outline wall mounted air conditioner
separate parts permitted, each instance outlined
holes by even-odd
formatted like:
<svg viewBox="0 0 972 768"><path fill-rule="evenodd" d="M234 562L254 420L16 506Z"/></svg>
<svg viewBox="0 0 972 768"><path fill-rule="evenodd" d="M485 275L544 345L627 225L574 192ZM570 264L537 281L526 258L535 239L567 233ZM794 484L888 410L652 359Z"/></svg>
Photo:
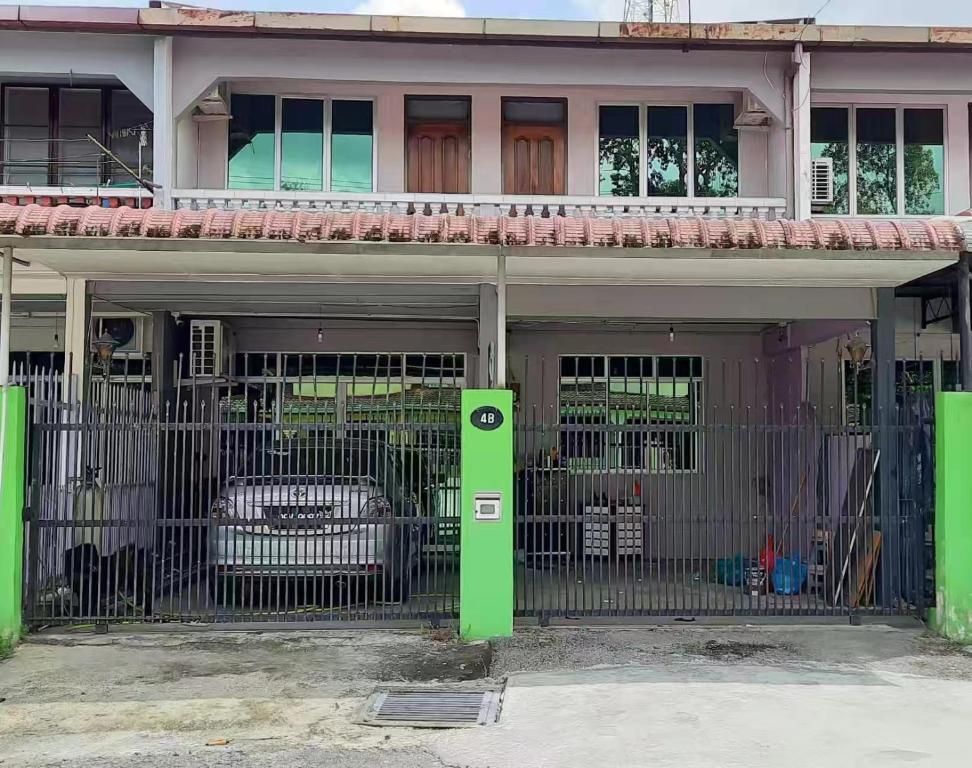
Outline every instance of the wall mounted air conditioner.
<svg viewBox="0 0 972 768"><path fill-rule="evenodd" d="M146 318L142 316L102 316L94 318L93 339L99 339L106 333L115 340L115 345L114 356L126 356L130 358L138 358L143 357L147 349L146 340Z"/></svg>
<svg viewBox="0 0 972 768"><path fill-rule="evenodd" d="M832 158L817 158L812 160L811 169L811 206L816 207L823 207L834 203L834 183L833 162Z"/></svg>
<svg viewBox="0 0 972 768"><path fill-rule="evenodd" d="M734 121L734 127L738 129L764 128L770 124L771 120L770 116L763 105L749 93L746 93L743 99L742 108L737 115Z"/></svg>
<svg viewBox="0 0 972 768"><path fill-rule="evenodd" d="M221 121L226 121L230 119L228 86L225 82L217 85L198 100L195 105L192 112L192 120L196 122Z"/></svg>
<svg viewBox="0 0 972 768"><path fill-rule="evenodd" d="M189 378L206 378L230 376L233 351L232 334L230 328L220 320L196 319L190 321L189 359Z"/></svg>

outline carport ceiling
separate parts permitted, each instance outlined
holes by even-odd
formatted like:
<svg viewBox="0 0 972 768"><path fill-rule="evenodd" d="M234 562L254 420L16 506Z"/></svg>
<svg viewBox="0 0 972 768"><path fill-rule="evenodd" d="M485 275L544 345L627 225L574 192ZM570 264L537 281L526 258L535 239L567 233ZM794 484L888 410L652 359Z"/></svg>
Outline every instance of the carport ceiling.
<svg viewBox="0 0 972 768"><path fill-rule="evenodd" d="M479 290L477 285L433 285L242 282L95 281L92 290L96 301L139 312L165 311L208 316L232 315L340 317L427 317L449 319L477 319L479 310Z"/></svg>

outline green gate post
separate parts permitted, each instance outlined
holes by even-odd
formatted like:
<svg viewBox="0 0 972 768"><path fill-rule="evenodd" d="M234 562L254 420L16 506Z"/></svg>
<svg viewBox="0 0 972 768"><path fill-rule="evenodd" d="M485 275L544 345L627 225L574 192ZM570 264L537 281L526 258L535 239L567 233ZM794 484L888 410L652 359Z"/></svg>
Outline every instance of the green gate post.
<svg viewBox="0 0 972 768"><path fill-rule="evenodd" d="M0 391L0 432L3 436L0 490L0 640L5 644L15 642L19 639L22 623L23 514L25 472L25 433L26 391L20 387L8 387Z"/></svg>
<svg viewBox="0 0 972 768"><path fill-rule="evenodd" d="M951 640L972 644L972 392L943 392L936 397L935 520L936 607L933 622L937 630Z"/></svg>
<svg viewBox="0 0 972 768"><path fill-rule="evenodd" d="M462 391L461 453L460 636L467 640L511 636L513 628L513 403L511 390L478 390Z"/></svg>

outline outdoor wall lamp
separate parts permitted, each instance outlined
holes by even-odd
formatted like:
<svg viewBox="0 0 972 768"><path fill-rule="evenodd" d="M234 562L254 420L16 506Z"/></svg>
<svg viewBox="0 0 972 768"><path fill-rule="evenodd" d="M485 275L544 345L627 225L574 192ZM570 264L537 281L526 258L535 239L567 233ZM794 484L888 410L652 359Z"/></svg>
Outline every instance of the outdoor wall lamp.
<svg viewBox="0 0 972 768"><path fill-rule="evenodd" d="M105 330L97 339L91 342L91 350L98 362L105 371L110 365L116 346L116 340Z"/></svg>
<svg viewBox="0 0 972 768"><path fill-rule="evenodd" d="M859 335L856 335L849 340L845 346L852 362L858 367L863 364L869 350L869 345L861 339Z"/></svg>

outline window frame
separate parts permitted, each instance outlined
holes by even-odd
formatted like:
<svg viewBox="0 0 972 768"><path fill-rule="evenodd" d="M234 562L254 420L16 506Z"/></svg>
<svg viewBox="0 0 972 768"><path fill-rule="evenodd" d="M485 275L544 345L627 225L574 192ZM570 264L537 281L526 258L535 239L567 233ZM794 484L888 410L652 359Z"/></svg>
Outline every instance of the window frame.
<svg viewBox="0 0 972 768"><path fill-rule="evenodd" d="M274 96L274 185L272 190L251 190L262 193L307 195L331 193L331 167L332 107L334 101L363 101L370 102L372 106L372 148L371 191L366 193L336 193L349 195L366 194L374 194L377 187L378 157L377 118L376 110L377 98L372 96L348 96L328 94L291 92L270 94L252 90L245 91L241 90L230 93L230 105L234 95L249 96ZM319 101L323 111L322 150L322 189L299 191L281 189L282 151L282 121L283 103L284 99ZM229 182L229 144L227 140L224 167L224 189L230 189ZM249 191L243 188L232 188L238 191ZM230 121L227 121L227 136L229 131Z"/></svg>
<svg viewBox="0 0 972 768"><path fill-rule="evenodd" d="M263 356L268 360L273 357L275 364L273 373L262 375L250 375L246 371L233 377L233 382L248 386L263 386L265 391L272 388L272 420L284 425L286 386L304 383L331 384L335 386L335 408L332 420L314 423L330 423L342 426L353 423L362 424L386 424L390 422L348 419L348 405L349 387L357 383L377 385L383 383L399 385L407 392L408 387L416 385L429 388L456 389L466 389L469 372L469 355L465 352L446 352L410 351L406 352L342 351L293 351L237 350L235 355ZM315 356L341 358L375 357L392 359L397 357L401 370L400 376L374 377L366 374L342 375L311 374L307 375L286 375L285 362L288 357L302 358ZM463 374L459 376L433 378L408 374L408 360L409 356L451 357L461 361ZM182 386L191 386L195 384L194 379L182 379ZM284 429L275 433L279 438L288 430ZM455 420L460 420L457 410Z"/></svg>
<svg viewBox="0 0 972 768"><path fill-rule="evenodd" d="M600 107L636 106L639 110L639 193L637 197L668 200L690 200L696 198L695 157L695 123L694 107L698 104L731 104L733 108L734 120L738 111L736 102L732 100L720 101L705 100L697 102L675 101L619 101L608 100L595 102L595 123L597 127L594 150L594 196L599 198L625 200L632 197L618 197L600 194ZM648 194L647 154L648 112L653 107L685 108L687 122L686 145L687 149L686 180L686 195L669 197ZM741 165L737 161L737 172L741 175Z"/></svg>
<svg viewBox="0 0 972 768"><path fill-rule="evenodd" d="M473 127L473 115L474 103L472 95L429 94L417 93L405 93L402 101L404 113L403 122L403 164L402 169L405 190L409 188L408 170L409 166L409 152L410 128L415 125L440 123L449 121L434 120L410 119L408 113L409 100L436 100L440 101L455 100L465 101L468 105L468 115L466 122L468 130L469 150L469 192L459 194L473 194L473 187L476 176ZM446 194L444 193L428 193L432 194Z"/></svg>
<svg viewBox="0 0 972 768"><path fill-rule="evenodd" d="M865 217L877 219L926 219L931 216L944 215L950 210L949 189L949 157L948 104L930 103L844 102L828 100L811 103L811 110L817 108L840 108L847 112L848 130L848 214L813 214L813 218ZM895 200L896 212L892 214L858 214L857 131L857 113L858 109L891 109L895 110L896 191ZM936 110L942 112L943 142L943 167L942 172L943 214L905 214L906 201L904 167L905 144L904 139L904 114L905 110Z"/></svg>
<svg viewBox="0 0 972 768"><path fill-rule="evenodd" d="M697 386L696 409L694 426L701 428L692 443L692 467L680 469L653 468L647 464L641 467L625 466L623 458L626 447L623 441L625 421L616 420L606 403L603 412L598 413L605 428L601 443L601 456L597 458L589 456L571 457L563 455L562 459L570 472L581 473L610 472L626 474L631 473L658 475L674 475L697 474L702 473L704 433L701 429L705 422L706 357L699 354L656 354L612 353L602 354L564 353L558 355L557 400L558 423L563 426L564 406L562 399L563 382L572 380L576 383L604 383L608 401L610 401L610 380L632 380L647 383L683 383ZM620 377L610 375L610 358L652 358L652 370L657 372L660 359L677 359L699 360L700 376L672 376ZM562 376L559 372L564 359L602 359L604 363L604 375L576 376ZM641 424L641 431L647 436L642 455L647 458L652 448L650 438L653 424ZM653 426L667 427L671 422L660 422ZM612 427L619 429L613 432Z"/></svg>
<svg viewBox="0 0 972 768"><path fill-rule="evenodd" d="M58 142L58 135L60 128L60 89L100 91L101 97L100 110L101 118L99 142L113 150L112 135L115 131L112 121L112 93L116 91L127 91L141 101L136 94L123 84L107 84L30 82L26 83L11 81L0 83L0 139L6 134L6 121L7 89L25 88L46 89L48 94L48 158L47 181L43 186L71 189L86 189L92 186L116 188L108 180L111 170L110 158L102 157L99 161L98 180L95 185L82 186L63 185L59 177L60 156ZM10 184L6 181L5 152L6 141L0 141L0 185L18 187L30 185ZM154 116L150 124L154 123Z"/></svg>
<svg viewBox="0 0 972 768"><path fill-rule="evenodd" d="M934 405L934 396L943 391L955 391L943 389L945 365L956 365L959 361L953 357L933 356L935 357L895 357L895 397L899 394L897 378L897 368L899 364L905 366L912 364L927 365L932 376L932 401ZM848 368L852 361L846 357L840 357L840 383L842 420L845 425L861 426L859 418L856 422L850 418L851 414L849 410L854 404L848 400ZM866 364L870 367L870 361Z"/></svg>

